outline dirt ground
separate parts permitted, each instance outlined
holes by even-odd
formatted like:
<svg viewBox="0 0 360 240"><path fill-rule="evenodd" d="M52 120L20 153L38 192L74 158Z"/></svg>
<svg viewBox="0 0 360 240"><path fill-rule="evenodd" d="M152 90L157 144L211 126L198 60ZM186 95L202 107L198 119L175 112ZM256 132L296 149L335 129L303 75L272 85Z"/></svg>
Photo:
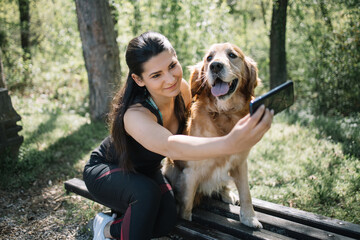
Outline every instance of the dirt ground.
<svg viewBox="0 0 360 240"><path fill-rule="evenodd" d="M0 240L11 239L72 239L83 240L92 239L92 233L86 230L88 222L82 218L72 215L68 209L73 204L79 204L83 201L80 197L73 194L66 195L63 187L63 183L59 182L54 184L50 182L44 183L37 183L35 182L32 187L25 189L20 189L15 192L0 191Z"/></svg>
<svg viewBox="0 0 360 240"><path fill-rule="evenodd" d="M36 182L28 189L21 189L11 192L0 190L0 240L16 240L20 239L29 240L35 239L78 240L91 240L93 236L92 231L92 219L89 215L93 216L97 212L103 211L107 212L110 209L74 194L66 194L62 180L54 184L51 181L42 183ZM168 236L152 240L169 240Z"/></svg>

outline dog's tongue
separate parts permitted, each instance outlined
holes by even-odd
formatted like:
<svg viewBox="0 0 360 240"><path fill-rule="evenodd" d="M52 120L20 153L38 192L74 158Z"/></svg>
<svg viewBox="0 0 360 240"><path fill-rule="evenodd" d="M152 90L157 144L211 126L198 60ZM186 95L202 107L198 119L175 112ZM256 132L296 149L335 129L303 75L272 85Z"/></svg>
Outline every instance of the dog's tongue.
<svg viewBox="0 0 360 240"><path fill-rule="evenodd" d="M211 88L211 92L214 96L219 97L217 96L225 95L229 90L229 85L226 83L222 81L216 81L215 85Z"/></svg>

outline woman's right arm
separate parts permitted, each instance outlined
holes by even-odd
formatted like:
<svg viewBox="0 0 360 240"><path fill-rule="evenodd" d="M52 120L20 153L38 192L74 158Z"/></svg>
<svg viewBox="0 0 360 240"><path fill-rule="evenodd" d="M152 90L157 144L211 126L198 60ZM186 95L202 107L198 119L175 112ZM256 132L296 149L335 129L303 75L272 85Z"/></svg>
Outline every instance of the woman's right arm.
<svg viewBox="0 0 360 240"><path fill-rule="evenodd" d="M134 108L130 109L125 113L124 120L125 128L126 132L147 149L154 152L175 160L199 160L238 153L248 150L257 143L271 126L273 115L269 110L265 110L264 107L260 107L256 113L250 117L249 115L239 120L230 133L221 137L198 137L183 135L174 135L168 130L156 122L156 118L147 109L141 108Z"/></svg>

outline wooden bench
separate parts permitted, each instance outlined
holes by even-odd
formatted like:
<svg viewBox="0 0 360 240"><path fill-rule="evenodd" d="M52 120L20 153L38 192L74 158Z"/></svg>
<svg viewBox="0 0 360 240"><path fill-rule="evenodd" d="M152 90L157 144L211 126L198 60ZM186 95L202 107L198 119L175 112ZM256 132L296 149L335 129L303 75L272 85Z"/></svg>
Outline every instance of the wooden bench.
<svg viewBox="0 0 360 240"><path fill-rule="evenodd" d="M264 228L259 230L255 230L240 224L238 215L240 207L235 205L227 204L211 198L203 199L201 206L193 210L193 221L191 222L179 219L178 223L172 233L164 239L194 239L198 240L205 239L209 240L216 239L226 240L239 239L339 239L343 240L350 239L360 239L360 225L334 219L268 202L256 199L253 199L253 203L258 219L262 223ZM88 191L83 181L74 177L64 183L66 191L80 195L91 200L96 201Z"/></svg>

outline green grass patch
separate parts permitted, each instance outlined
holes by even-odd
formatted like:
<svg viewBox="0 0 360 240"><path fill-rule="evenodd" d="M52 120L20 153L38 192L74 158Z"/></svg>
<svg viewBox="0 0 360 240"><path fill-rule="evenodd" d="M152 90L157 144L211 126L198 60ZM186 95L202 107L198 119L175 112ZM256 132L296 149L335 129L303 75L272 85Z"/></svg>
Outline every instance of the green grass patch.
<svg viewBox="0 0 360 240"><path fill-rule="evenodd" d="M5 189L21 187L26 187L40 179L50 180L53 182L58 179L64 180L69 177L78 176L81 172L84 164L88 158L90 153L108 133L105 124L101 122L97 122L91 123L88 117L71 110L64 109L58 106L56 101L51 101L43 97L39 102L39 97L33 98L21 98L13 97L13 104L22 117L22 121L19 124L23 126L23 130L19 133L24 136L24 141L20 149L18 159L5 158L1 161L0 180L1 188Z"/></svg>
<svg viewBox="0 0 360 240"><path fill-rule="evenodd" d="M272 128L254 148L250 154L249 167L251 190L253 197L293 207L331 217L356 223L360 223L358 216L360 209L360 161L358 156L359 150L359 129L354 127L359 125L359 120L351 119L345 119L341 120L307 115L302 117L293 113L283 113L275 117ZM351 147L348 142L352 143Z"/></svg>

